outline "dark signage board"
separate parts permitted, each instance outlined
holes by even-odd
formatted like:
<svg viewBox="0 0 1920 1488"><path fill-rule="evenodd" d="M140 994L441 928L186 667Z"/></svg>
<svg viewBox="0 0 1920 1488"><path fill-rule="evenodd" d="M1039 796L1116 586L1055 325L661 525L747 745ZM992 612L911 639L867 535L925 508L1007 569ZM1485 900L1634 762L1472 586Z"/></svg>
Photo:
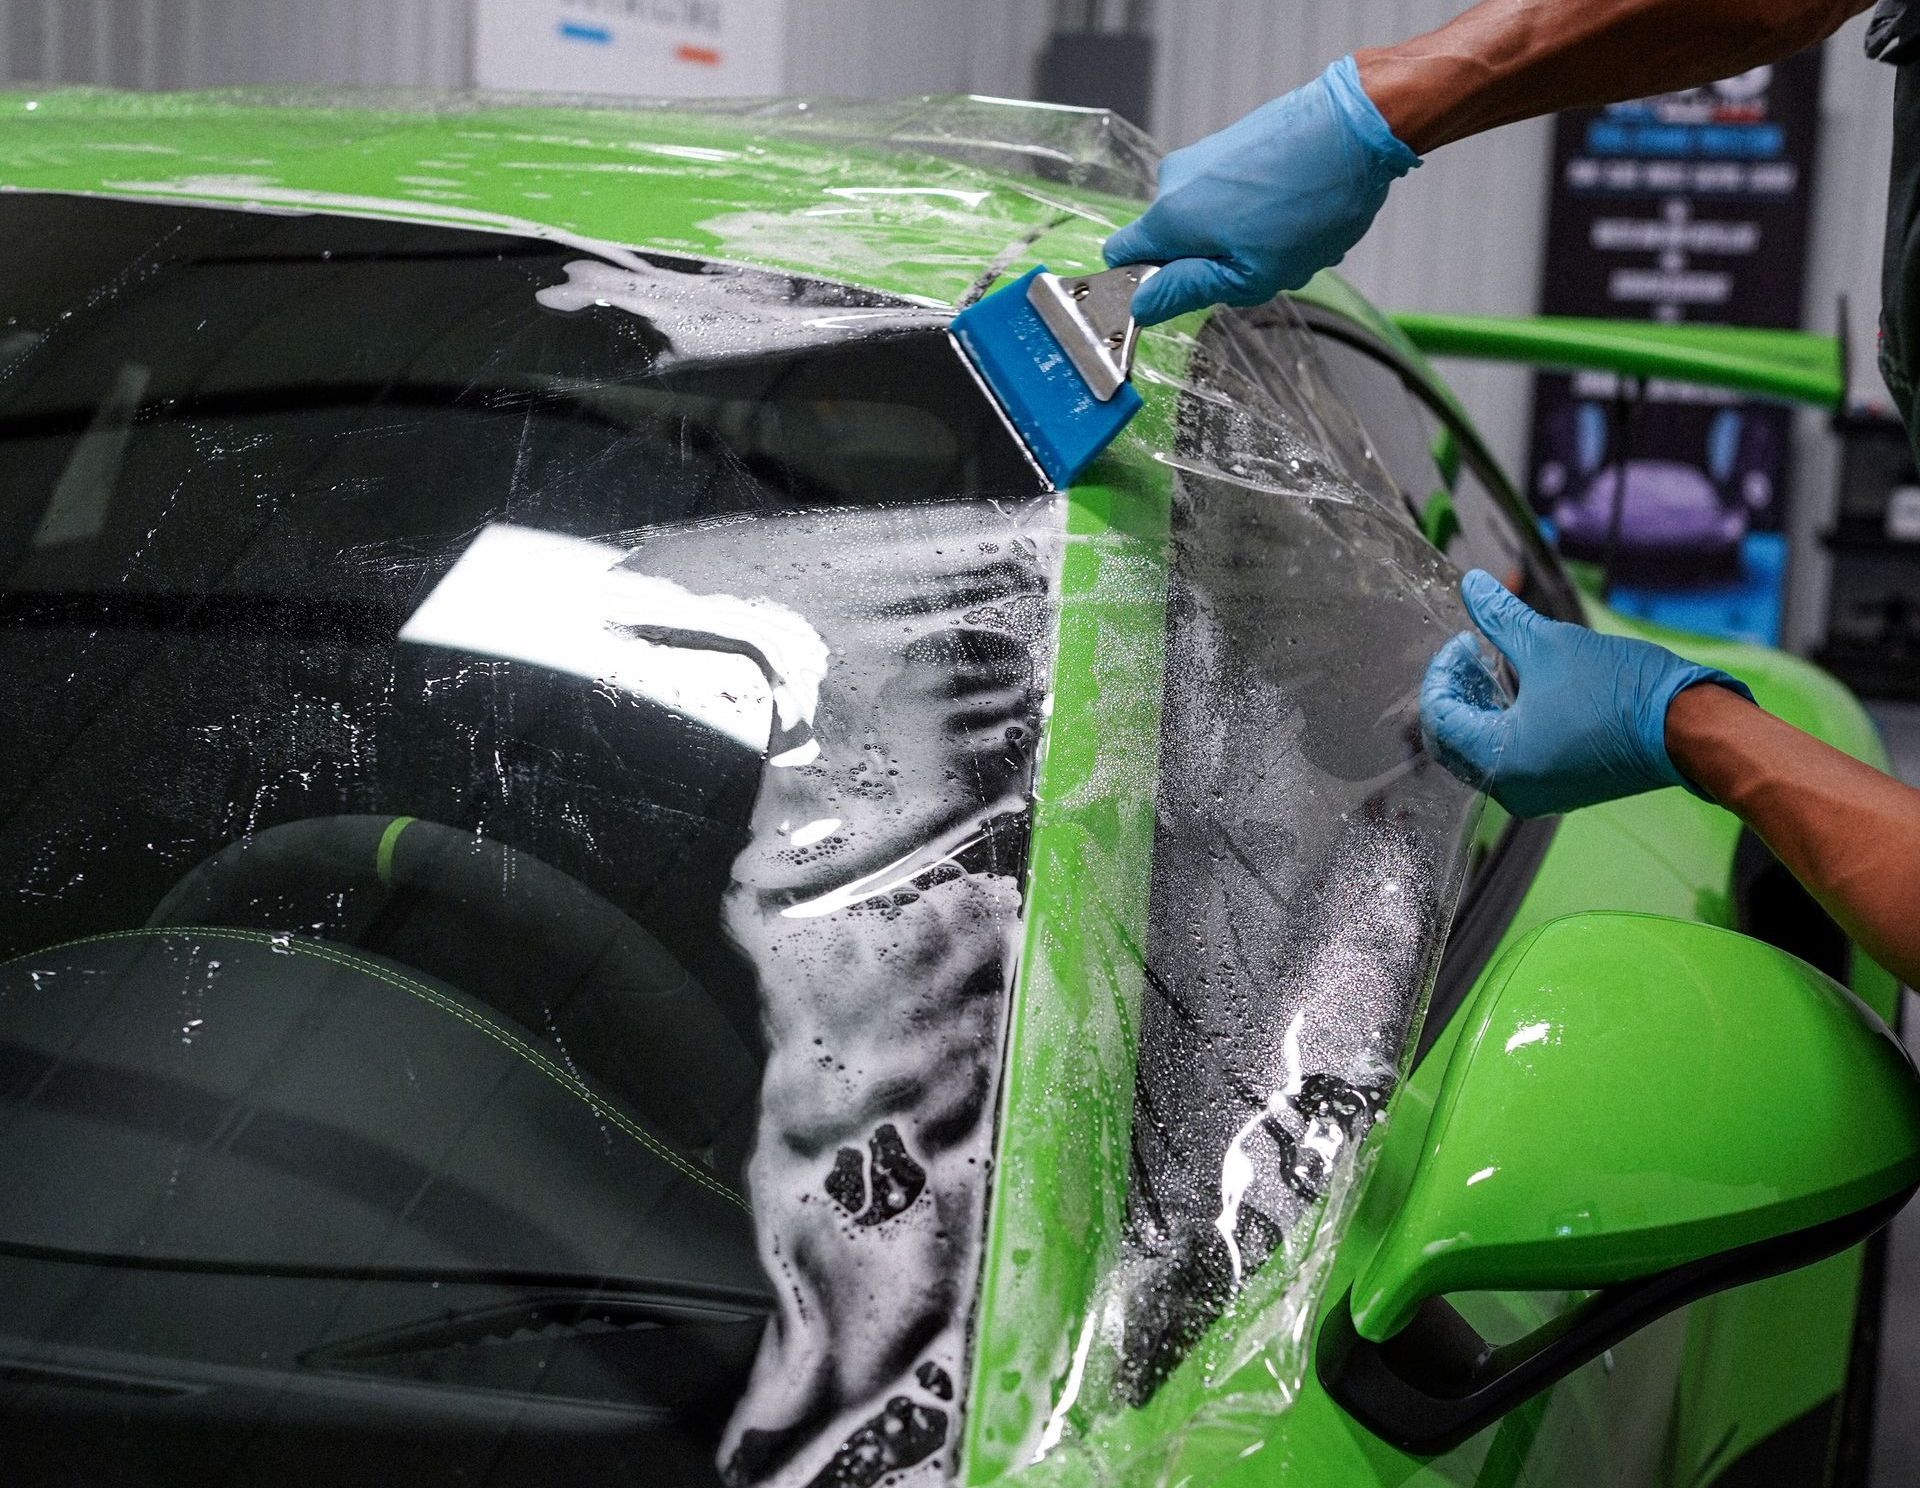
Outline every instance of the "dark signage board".
<svg viewBox="0 0 1920 1488"><path fill-rule="evenodd" d="M1547 314L1789 327L1800 324L1821 73L1818 48L1707 87L1558 116L1540 310ZM1529 488L1536 509L1568 557L1608 563L1618 608L1687 628L1776 641L1786 552L1781 530L1790 466L1791 411L1780 405L1658 380L1622 389L1611 373L1537 377Z"/></svg>

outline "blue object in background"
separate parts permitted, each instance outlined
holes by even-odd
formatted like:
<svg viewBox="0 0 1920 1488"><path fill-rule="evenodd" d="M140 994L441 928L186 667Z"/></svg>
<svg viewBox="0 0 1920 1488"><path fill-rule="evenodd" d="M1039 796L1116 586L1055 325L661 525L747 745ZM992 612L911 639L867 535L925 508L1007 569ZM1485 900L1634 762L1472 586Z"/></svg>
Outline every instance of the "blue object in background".
<svg viewBox="0 0 1920 1488"><path fill-rule="evenodd" d="M603 27L571 22L563 22L558 25L558 34L564 39L599 45L606 45L612 42L612 32Z"/></svg>
<svg viewBox="0 0 1920 1488"><path fill-rule="evenodd" d="M1725 487L1733 478L1738 457L1743 416L1738 408L1725 408L1716 413L1709 427L1707 439L1707 471L1712 481L1717 485Z"/></svg>
<svg viewBox="0 0 1920 1488"><path fill-rule="evenodd" d="M1777 532L1749 532L1742 541L1738 574L1723 580L1708 580L1681 587L1666 587L1616 584L1607 602L1621 614L1689 631L1773 646L1779 644L1786 549L1785 535Z"/></svg>

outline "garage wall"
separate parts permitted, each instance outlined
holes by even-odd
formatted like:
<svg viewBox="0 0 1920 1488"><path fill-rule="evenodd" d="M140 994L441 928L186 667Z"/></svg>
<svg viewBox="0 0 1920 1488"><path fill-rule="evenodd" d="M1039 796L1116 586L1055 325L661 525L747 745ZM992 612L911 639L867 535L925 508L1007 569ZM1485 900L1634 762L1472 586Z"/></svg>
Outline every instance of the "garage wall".
<svg viewBox="0 0 1920 1488"><path fill-rule="evenodd" d="M99 83L148 88L294 83L455 88L471 85L471 0L0 0L0 74L8 78ZM1024 95L1030 87L1033 56L1050 27L1050 7L1021 0L788 0L789 57L794 91L880 96L927 91L969 91Z"/></svg>
<svg viewBox="0 0 1920 1488"><path fill-rule="evenodd" d="M1040 0L789 0L788 71L796 92L880 97L919 92L972 92L1018 97L1031 94L1034 59L1051 28L1050 6Z"/></svg>
<svg viewBox="0 0 1920 1488"><path fill-rule="evenodd" d="M126 87L169 88L233 84L342 83L373 86L461 87L469 81L470 0L0 0L0 68L8 78L103 83Z"/></svg>

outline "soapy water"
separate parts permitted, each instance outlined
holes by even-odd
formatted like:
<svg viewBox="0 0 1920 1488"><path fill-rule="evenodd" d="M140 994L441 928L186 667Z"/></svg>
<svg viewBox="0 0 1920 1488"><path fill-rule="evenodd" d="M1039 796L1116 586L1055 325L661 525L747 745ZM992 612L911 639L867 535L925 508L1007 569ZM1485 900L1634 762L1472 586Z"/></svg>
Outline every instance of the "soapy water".
<svg viewBox="0 0 1920 1488"><path fill-rule="evenodd" d="M793 293L776 298L768 294L764 275L746 271L707 271L694 279L630 255L626 262L610 263L600 259L573 260L565 265L566 282L541 289L534 298L545 307L566 312L610 307L646 316L653 327L672 341L683 360L693 355L708 358L844 340L850 334L871 336L927 326L928 315L896 304L862 304L862 295L836 286L796 285Z"/></svg>
<svg viewBox="0 0 1920 1488"><path fill-rule="evenodd" d="M1050 503L980 503L767 517L755 526L752 569L779 569L778 600L714 594L704 586L746 579L737 528L656 529L626 559L611 545L493 526L482 533L411 619L401 638L581 670L742 737L757 729L777 767L797 726L813 747L802 761L767 772L726 911L726 926L757 969L769 1056L750 1182L763 1258L780 1309L721 1456L726 1480L863 1484L933 1458L947 1445L978 1261L1001 1027L1019 908L1017 875L1047 661L1044 636L1021 618L1042 607L1057 558ZM724 664L742 645L756 654L746 679Z"/></svg>
<svg viewBox="0 0 1920 1488"><path fill-rule="evenodd" d="M1044 616L1058 560L1058 504L1036 499L1013 503L962 502L774 516L757 523L749 562L731 529L655 531L627 562L629 572L656 567L691 593L765 586L769 602L818 630L828 654L811 719L817 759L764 774L747 847L735 863L724 923L757 972L768 1055L749 1181L762 1262L773 1285L777 1310L719 1455L726 1482L869 1484L917 1464L936 1477L951 1442L979 1262L1005 1001L1013 967L1027 811L1050 659Z"/></svg>
<svg viewBox="0 0 1920 1488"><path fill-rule="evenodd" d="M767 759L745 849L735 863L723 923L756 972L767 1059L748 1181L762 1261L777 1304L748 1387L729 1424L717 1460L725 1482L867 1485L911 1471L935 1479L949 1470L984 1223L1004 1008L1013 971L1029 798L1048 678L1060 511L1057 501L1022 497L759 517L748 535L735 525L648 530L625 561L586 588L605 595L630 582L623 626L654 664L673 651L698 656L706 674L673 697L702 717L729 707L760 717ZM659 306L689 289L683 279L582 260L537 298L547 309L645 312L679 359L729 345L725 333L695 335ZM780 341L879 334L925 321L909 311L828 303L792 294L772 332ZM765 674L760 694L727 679L715 652L746 649ZM759 304L764 286L721 273L692 288Z"/></svg>
<svg viewBox="0 0 1920 1488"><path fill-rule="evenodd" d="M1029 962L1022 1057L1051 1060L1009 1083L1046 1107L1034 1125L1091 1124L1090 1151L1023 1157L1019 1182L1071 1196L1010 1214L1024 1256L1064 1244L1097 1256L1065 1332L993 1319L972 1444L991 1443L994 1469L1045 1483L1069 1462L1095 1482L1177 1482L1178 1432L1147 1453L1108 1457L1102 1426L1151 1398L1177 1370L1199 1370L1208 1431L1257 1449L1299 1390L1329 1264L1359 1189L1361 1144L1406 1069L1459 885L1478 800L1421 750L1415 683L1433 649L1463 625L1451 567L1414 527L1407 504L1316 361L1312 336L1285 305L1217 315L1167 382L1180 397L1170 445L1130 430L1121 439L1174 471L1157 772L1105 769L1077 787L1075 808L1154 823L1146 935L1116 915L1131 899L1132 865L1086 852L1075 861L1076 891L1041 928L1041 955ZM997 1297L999 1308L1045 1316L1080 1283L1051 1257L1027 1262ZM1126 1168L1124 1189L1105 1191L1048 1162ZM1067 1063L1047 1049L1065 1038L1104 1053ZM1072 1238L1051 1231L1062 1209L1082 1215ZM1058 946L1086 946L1078 961L1056 959Z"/></svg>
<svg viewBox="0 0 1920 1488"><path fill-rule="evenodd" d="M1143 1402L1264 1264L1299 1267L1313 1238L1308 1222L1393 1088L1433 941L1434 887L1428 855L1410 835L1366 824L1349 833L1325 863L1323 892L1291 926L1271 922L1268 961L1275 971L1273 986L1179 1002L1175 993L1154 1001L1144 1037L1140 1084L1151 1091L1157 1122L1140 1143L1124 1261L1123 1341L1114 1388L1131 1403ZM1173 951L1155 969L1164 986L1186 988L1190 971Z"/></svg>

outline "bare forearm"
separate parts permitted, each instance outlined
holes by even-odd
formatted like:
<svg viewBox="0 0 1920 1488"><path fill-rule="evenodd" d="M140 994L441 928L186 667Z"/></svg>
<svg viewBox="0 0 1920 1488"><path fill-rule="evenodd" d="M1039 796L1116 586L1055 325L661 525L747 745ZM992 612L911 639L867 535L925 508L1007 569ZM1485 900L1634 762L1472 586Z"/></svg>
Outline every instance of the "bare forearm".
<svg viewBox="0 0 1920 1488"><path fill-rule="evenodd" d="M1484 0L1446 26L1401 44L1355 53L1362 85L1397 137L1418 154L1503 124L1579 106L1595 105L1701 85L1785 57L1825 37L1872 0Z"/></svg>
<svg viewBox="0 0 1920 1488"><path fill-rule="evenodd" d="M1920 985L1920 792L1838 751L1715 685L1688 687L1675 697L1666 717L1667 753L1685 776L1750 825L1849 935L1879 962L1911 985Z"/></svg>

